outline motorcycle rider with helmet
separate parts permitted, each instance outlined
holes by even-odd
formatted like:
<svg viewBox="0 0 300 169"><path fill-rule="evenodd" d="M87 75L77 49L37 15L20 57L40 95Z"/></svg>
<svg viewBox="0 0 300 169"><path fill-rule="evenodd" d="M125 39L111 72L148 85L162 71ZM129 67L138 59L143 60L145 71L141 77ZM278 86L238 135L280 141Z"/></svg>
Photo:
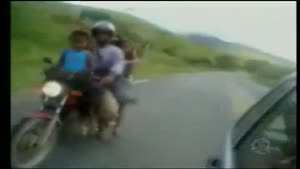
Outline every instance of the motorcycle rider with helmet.
<svg viewBox="0 0 300 169"><path fill-rule="evenodd" d="M108 21L103 20L98 22L92 27L91 32L92 36L95 40L94 61L94 74L102 78L98 83L100 88L105 87L109 89L112 93L116 99L119 104L119 112L118 110L119 115L114 128L113 134L115 135L120 124L125 106L126 104L135 101L129 98L125 92L126 90L126 81L124 77L123 78L123 73L125 65L125 59L124 52L118 47L112 44L112 41L116 33L116 28L112 23ZM103 124L102 119L99 119L99 124Z"/></svg>

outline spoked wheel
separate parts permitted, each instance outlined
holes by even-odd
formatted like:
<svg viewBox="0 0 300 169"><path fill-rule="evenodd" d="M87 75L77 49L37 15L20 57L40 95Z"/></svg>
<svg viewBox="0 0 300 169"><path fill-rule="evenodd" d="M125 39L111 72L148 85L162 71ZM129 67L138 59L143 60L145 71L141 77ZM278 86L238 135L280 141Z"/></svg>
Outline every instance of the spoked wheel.
<svg viewBox="0 0 300 169"><path fill-rule="evenodd" d="M46 119L28 119L15 126L14 130L12 134L11 147L11 162L13 167L20 168L31 168L36 166L45 159L55 144L57 139L58 133L58 128L56 127L49 137L46 143L42 147L39 143L41 137L46 127L50 121Z"/></svg>

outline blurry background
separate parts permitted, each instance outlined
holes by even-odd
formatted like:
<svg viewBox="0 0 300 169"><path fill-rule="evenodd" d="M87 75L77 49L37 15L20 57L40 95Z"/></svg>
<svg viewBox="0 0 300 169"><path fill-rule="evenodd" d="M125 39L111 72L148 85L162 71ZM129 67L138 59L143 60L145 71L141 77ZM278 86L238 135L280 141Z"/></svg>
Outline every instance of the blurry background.
<svg viewBox="0 0 300 169"><path fill-rule="evenodd" d="M26 115L40 108L40 91L27 90L37 85L42 85L42 71L45 65L42 61L42 57L51 57L56 61L62 51L68 44L67 36L75 29L89 30L94 22L103 19L110 20L116 25L119 35L130 41L137 49L141 60L134 73L134 79L150 79L145 83L134 84L130 92L138 99L138 104L126 107L126 116L120 132L120 136L108 144L99 144L99 140L89 139L84 140L70 139L60 139L58 144L49 157L38 167L55 168L120 168L124 167L131 168L163 168L203 168L210 157L218 157L222 154L225 136L239 117L250 107L262 97L284 76L296 70L296 2L290 2L137 2L97 2L80 1L76 2L11 2L11 125L15 124Z"/></svg>
<svg viewBox="0 0 300 169"><path fill-rule="evenodd" d="M262 3L216 3L154 2L90 2L80 1L76 2L11 2L11 93L40 83L42 78L41 73L43 66L41 58L47 56L57 59L61 51L67 44L67 36L73 29L82 29L88 31L92 24L98 20L105 19L114 22L120 35L131 42L138 50L138 54L142 59L135 72L135 78L147 77L148 78L183 72L224 71L232 71L240 73L266 86L273 86L283 76L295 70L296 52L296 6L294 2ZM69 3L81 4L86 6L73 5Z"/></svg>

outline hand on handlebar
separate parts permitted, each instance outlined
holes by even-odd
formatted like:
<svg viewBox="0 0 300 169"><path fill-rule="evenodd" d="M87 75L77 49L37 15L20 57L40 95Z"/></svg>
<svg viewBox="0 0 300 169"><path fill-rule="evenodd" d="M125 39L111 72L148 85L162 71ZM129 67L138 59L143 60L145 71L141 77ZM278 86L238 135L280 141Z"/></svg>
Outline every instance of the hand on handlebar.
<svg viewBox="0 0 300 169"><path fill-rule="evenodd" d="M111 76L107 76L103 77L101 80L100 78L99 84L102 86L108 85L112 83L113 81L113 77Z"/></svg>
<svg viewBox="0 0 300 169"><path fill-rule="evenodd" d="M69 76L67 78L67 80L71 80L75 77L75 73L73 73L69 74Z"/></svg>
<svg viewBox="0 0 300 169"><path fill-rule="evenodd" d="M90 73L93 80L100 81L102 79L98 76L97 76L92 72Z"/></svg>
<svg viewBox="0 0 300 169"><path fill-rule="evenodd" d="M101 79L101 78L97 76L93 76L93 80L100 81Z"/></svg>

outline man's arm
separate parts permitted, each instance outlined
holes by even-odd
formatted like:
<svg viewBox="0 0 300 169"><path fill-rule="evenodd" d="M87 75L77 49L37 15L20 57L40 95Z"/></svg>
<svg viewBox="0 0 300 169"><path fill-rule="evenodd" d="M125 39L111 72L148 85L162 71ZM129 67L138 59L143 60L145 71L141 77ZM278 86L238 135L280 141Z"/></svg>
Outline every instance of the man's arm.
<svg viewBox="0 0 300 169"><path fill-rule="evenodd" d="M109 75L105 77L101 80L100 84L104 85L111 84L116 76L122 75L123 73L124 67L124 63L125 59L123 51L116 48L117 49L112 51L111 56L114 60L114 63L110 69L110 71Z"/></svg>
<svg viewBox="0 0 300 169"><path fill-rule="evenodd" d="M138 62L139 61L136 57L136 59L130 60L126 60L125 63L128 64L134 64Z"/></svg>
<svg viewBox="0 0 300 169"><path fill-rule="evenodd" d="M88 52L87 55L86 66L88 71L91 72L94 70L93 57L94 57L92 53L90 52Z"/></svg>
<svg viewBox="0 0 300 169"><path fill-rule="evenodd" d="M133 47L133 50L132 48L130 53L131 55L131 59L130 60L126 60L125 63L128 64L134 64L138 62L139 61L137 55L136 51Z"/></svg>
<svg viewBox="0 0 300 169"><path fill-rule="evenodd" d="M117 49L112 52L112 56L114 59L114 64L112 66L110 70L110 74L114 76L122 75L124 68L124 63L125 59L124 52L121 50L117 48Z"/></svg>

